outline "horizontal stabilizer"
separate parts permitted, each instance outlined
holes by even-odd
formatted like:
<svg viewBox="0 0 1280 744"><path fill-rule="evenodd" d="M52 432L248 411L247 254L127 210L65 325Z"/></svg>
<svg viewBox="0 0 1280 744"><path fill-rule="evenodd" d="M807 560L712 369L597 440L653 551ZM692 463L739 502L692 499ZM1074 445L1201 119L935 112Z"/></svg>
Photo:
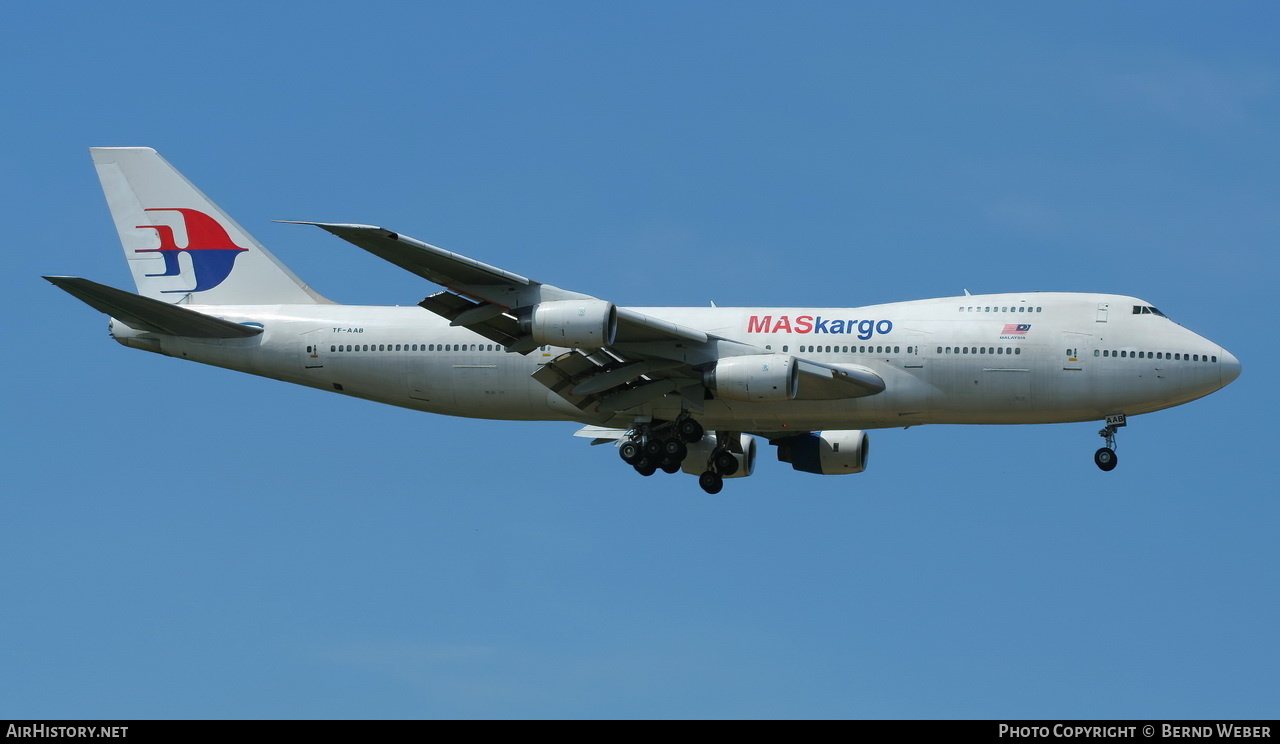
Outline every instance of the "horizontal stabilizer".
<svg viewBox="0 0 1280 744"><path fill-rule="evenodd" d="M243 324L204 314L187 308L100 284L83 278L71 277L45 276L43 278L94 308L136 329L176 336L208 338L226 338L249 337L262 333L262 328Z"/></svg>
<svg viewBox="0 0 1280 744"><path fill-rule="evenodd" d="M625 429L589 425L583 427L574 433L574 437L588 438L592 438L591 445L597 445L615 442L626 437L629 431Z"/></svg>

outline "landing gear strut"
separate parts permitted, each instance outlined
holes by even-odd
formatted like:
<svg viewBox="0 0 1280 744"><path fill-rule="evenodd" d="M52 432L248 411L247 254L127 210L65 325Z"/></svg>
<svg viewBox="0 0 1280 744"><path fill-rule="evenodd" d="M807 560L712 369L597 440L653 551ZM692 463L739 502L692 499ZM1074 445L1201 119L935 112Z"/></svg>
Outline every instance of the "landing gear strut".
<svg viewBox="0 0 1280 744"><path fill-rule="evenodd" d="M727 432L717 432L717 444L708 459L707 470L699 478L699 484L707 493L714 494L720 492L723 486L723 478L736 474L740 468L739 460L730 448L731 434Z"/></svg>
<svg viewBox="0 0 1280 744"><path fill-rule="evenodd" d="M1116 444L1115 436L1119 425L1124 425L1123 421L1118 425L1109 422L1103 429L1099 431L1099 435L1105 439L1106 446L1097 450L1094 455L1094 462L1102 471L1111 471L1116 467L1118 460L1115 450Z"/></svg>
<svg viewBox="0 0 1280 744"><path fill-rule="evenodd" d="M739 464L736 457L729 451L716 449L709 459L708 468L699 478L699 484L707 493L714 494L720 492L723 486L723 477L733 475L739 471Z"/></svg>

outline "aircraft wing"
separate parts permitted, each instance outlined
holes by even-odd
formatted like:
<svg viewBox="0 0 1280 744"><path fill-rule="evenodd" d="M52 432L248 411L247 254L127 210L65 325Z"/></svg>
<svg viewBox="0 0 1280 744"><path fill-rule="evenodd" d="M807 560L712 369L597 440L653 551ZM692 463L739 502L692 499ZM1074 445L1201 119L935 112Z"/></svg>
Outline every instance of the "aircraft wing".
<svg viewBox="0 0 1280 744"><path fill-rule="evenodd" d="M380 227L354 224L308 222L291 222L317 226L383 259L450 290L423 300L422 306L449 319L453 325L486 327L486 321L492 321L507 312L531 307L541 302L572 299L596 299L592 296L542 283L443 249ZM710 339L701 331L647 316L633 310L618 308L618 344L676 340L703 344ZM514 336L512 324L488 323L490 331L508 330L507 336ZM493 338L508 347L513 339ZM491 338L479 328L472 328Z"/></svg>
<svg viewBox="0 0 1280 744"><path fill-rule="evenodd" d="M542 365L533 377L583 412L598 414L603 423L616 412L627 410L669 394L678 395L689 410L702 411L704 393L702 372L723 357L767 352L764 348L718 336L626 308L617 308L617 329L613 343L600 350L574 349ZM418 305L503 346L507 351L527 354L539 346L518 320L540 303L567 300L599 300L592 296L556 287L460 255L380 227L359 224L296 222L316 226L446 289L422 300ZM884 389L883 381L870 370L804 362L800 367L800 397L807 399L838 399L874 394Z"/></svg>
<svg viewBox="0 0 1280 744"><path fill-rule="evenodd" d="M556 291L543 292L543 285L525 277L428 244L383 228L369 225L309 222L290 223L315 225L369 252L417 275L464 295L507 308L514 308L542 300L582 298L586 295Z"/></svg>

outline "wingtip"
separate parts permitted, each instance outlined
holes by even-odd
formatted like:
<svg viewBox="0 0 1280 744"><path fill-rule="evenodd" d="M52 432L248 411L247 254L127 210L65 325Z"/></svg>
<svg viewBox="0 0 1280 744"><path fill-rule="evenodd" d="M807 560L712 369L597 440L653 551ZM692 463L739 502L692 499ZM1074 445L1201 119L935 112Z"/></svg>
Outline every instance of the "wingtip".
<svg viewBox="0 0 1280 744"><path fill-rule="evenodd" d="M384 228L372 225L349 223L328 223L312 221L276 220L271 221L284 224L295 224L316 226L326 230L341 229L380 230L384 230Z"/></svg>

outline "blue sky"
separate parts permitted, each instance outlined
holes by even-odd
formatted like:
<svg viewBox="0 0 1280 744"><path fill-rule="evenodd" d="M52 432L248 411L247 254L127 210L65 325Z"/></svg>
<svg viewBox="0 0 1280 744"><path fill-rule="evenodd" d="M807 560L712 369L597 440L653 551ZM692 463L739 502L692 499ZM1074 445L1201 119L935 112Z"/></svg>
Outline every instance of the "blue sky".
<svg viewBox="0 0 1280 744"><path fill-rule="evenodd" d="M1280 507L1274 486L1277 245L1280 241L1280 14L1271 3L593 3L230 3L213 6L164 3L28 4L8 10L0 38L6 85L5 213L16 234L1 281L8 319L3 428L6 482L0 515L0 717L898 717L1273 718L1279 715ZM572 424L482 422L425 415L127 350L105 337L105 319L37 278L52 272L131 286L86 150L93 145L153 145L315 288L342 303L413 304L433 288L318 230L269 222L290 219L376 223L541 280L633 305L856 305L974 292L1068 290L1136 294L1239 356L1245 371L1234 385L1200 402L1133 419L1120 436L1120 468L1106 475L1093 466L1097 424L876 430L868 472L839 478L794 473L764 448L757 474L710 498L688 476L637 477L608 450L571 437Z"/></svg>

